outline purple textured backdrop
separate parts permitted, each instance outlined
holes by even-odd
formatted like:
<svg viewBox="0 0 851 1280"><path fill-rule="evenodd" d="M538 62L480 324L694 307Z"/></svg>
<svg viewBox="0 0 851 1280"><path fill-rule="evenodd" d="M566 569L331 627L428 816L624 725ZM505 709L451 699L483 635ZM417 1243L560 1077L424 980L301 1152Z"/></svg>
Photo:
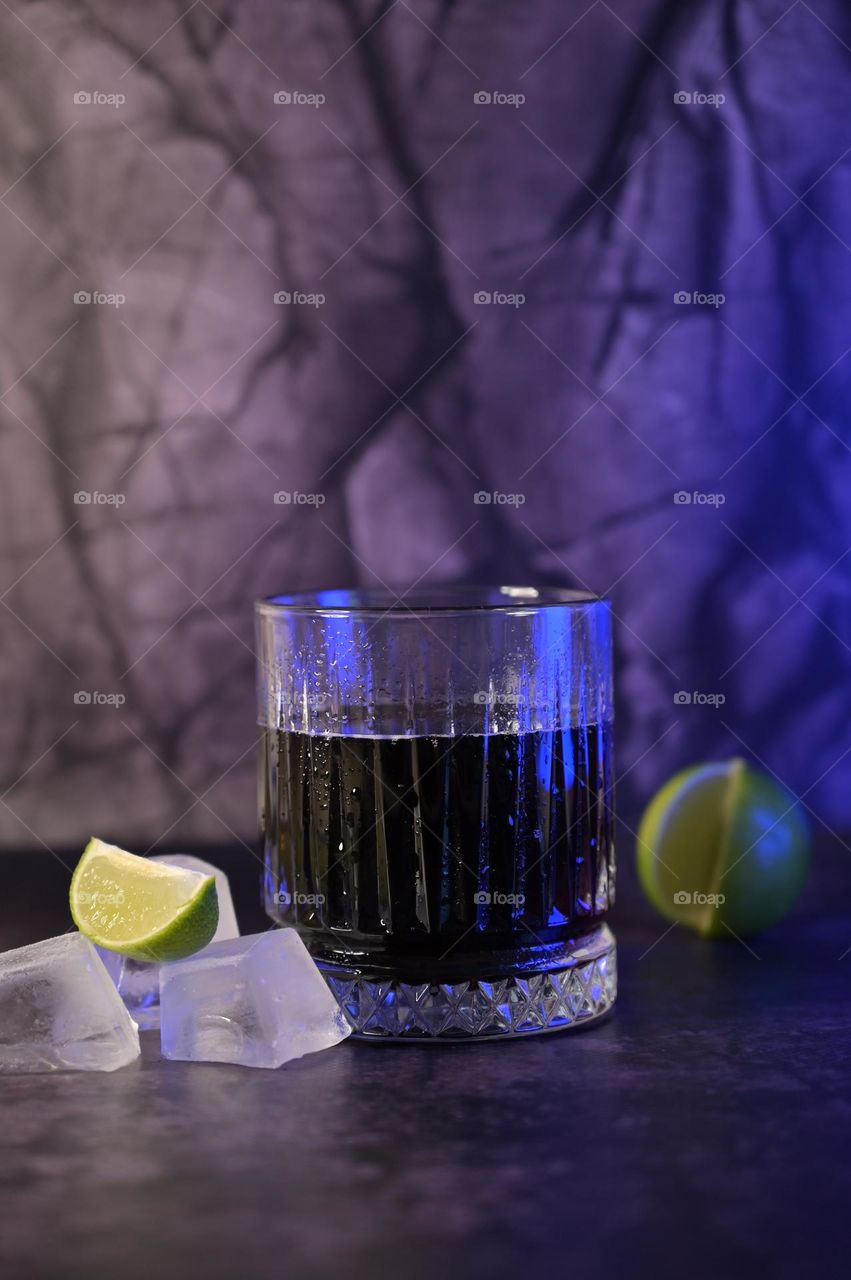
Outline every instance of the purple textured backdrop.
<svg viewBox="0 0 851 1280"><path fill-rule="evenodd" d="M468 579L572 581L612 595L618 626L620 800L626 819L667 772L700 757L744 753L782 777L826 823L848 822L849 487L851 18L839 0L708 3L656 0L518 6L505 0L294 0L117 6L98 0L10 4L0 17L4 125L0 204L5 315L0 404L2 503L2 843L73 844L95 830L138 846L203 838L251 841L255 827L252 598L282 588Z"/></svg>

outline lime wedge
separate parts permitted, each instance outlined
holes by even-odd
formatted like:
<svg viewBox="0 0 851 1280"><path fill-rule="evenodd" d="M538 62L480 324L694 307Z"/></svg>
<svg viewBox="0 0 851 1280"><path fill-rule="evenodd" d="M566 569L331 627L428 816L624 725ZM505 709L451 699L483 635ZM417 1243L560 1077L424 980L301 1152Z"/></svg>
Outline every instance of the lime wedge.
<svg viewBox="0 0 851 1280"><path fill-rule="evenodd" d="M809 830L800 806L794 797L772 779L738 759L687 767L667 782L648 804L638 829L637 870L644 893L664 918L686 925L704 936L748 936L767 928L786 916L803 886L809 863Z"/></svg>
<svg viewBox="0 0 851 1280"><path fill-rule="evenodd" d="M70 891L70 911L79 931L97 945L141 961L163 961L184 958L205 947L214 937L219 917L215 877L139 857L93 837L88 844L73 874Z"/></svg>

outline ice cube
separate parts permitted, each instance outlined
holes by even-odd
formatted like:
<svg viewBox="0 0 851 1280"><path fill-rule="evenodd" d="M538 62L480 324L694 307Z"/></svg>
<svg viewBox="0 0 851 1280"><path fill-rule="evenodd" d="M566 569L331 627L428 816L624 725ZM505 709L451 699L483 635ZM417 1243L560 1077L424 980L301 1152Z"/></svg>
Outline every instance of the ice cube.
<svg viewBox="0 0 851 1280"><path fill-rule="evenodd" d="M217 867L194 856L183 854L158 855L151 859L206 875L215 875L219 912L217 930L211 942L217 942L238 938L240 934L234 909L227 875Z"/></svg>
<svg viewBox="0 0 851 1280"><path fill-rule="evenodd" d="M99 953L130 1014L142 1029L155 1029L159 1024L160 965L156 962L141 962L98 947ZM215 875L219 910L219 920L213 942L239 938L239 932L227 875L218 868L190 854L156 855L152 860L162 862L206 875Z"/></svg>
<svg viewBox="0 0 851 1280"><path fill-rule="evenodd" d="M249 1066L275 1068L293 1059L334 1045L350 1034L350 1026L297 933L291 929L274 929L264 933L213 944L190 958L161 966L161 1030L163 1055L171 1059L225 1062Z"/></svg>
<svg viewBox="0 0 851 1280"><path fill-rule="evenodd" d="M155 962L143 962L97 947L98 953L129 1013L141 1029L155 1029L159 1023L159 964Z"/></svg>
<svg viewBox="0 0 851 1280"><path fill-rule="evenodd" d="M37 1072L67 1069L113 1071L139 1057L139 1033L117 992L93 945L79 933L71 933L0 954L0 1072Z"/></svg>

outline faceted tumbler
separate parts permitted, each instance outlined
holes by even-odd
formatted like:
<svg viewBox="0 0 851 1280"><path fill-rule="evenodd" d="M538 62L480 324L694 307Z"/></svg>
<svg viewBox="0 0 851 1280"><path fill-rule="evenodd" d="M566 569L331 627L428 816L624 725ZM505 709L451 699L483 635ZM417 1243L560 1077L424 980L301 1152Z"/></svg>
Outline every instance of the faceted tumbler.
<svg viewBox="0 0 851 1280"><path fill-rule="evenodd" d="M259 786L266 911L276 923L296 927L345 1012L355 1035L371 1040L446 1041L505 1038L582 1026L603 1016L616 999L615 943L605 921L614 892L611 635L609 603L582 592L534 587L442 587L405 594L373 589L273 596L257 604L259 720L263 731Z"/></svg>

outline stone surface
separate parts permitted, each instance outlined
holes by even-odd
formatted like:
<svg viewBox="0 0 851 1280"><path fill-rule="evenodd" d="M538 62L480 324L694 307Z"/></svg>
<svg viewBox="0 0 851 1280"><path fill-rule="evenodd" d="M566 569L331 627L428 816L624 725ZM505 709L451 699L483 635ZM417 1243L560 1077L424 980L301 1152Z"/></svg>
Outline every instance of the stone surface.
<svg viewBox="0 0 851 1280"><path fill-rule="evenodd" d="M160 1060L157 1036L143 1034L139 1068L103 1075L4 1078L0 1092L3 1144L0 1178L4 1209L0 1264L6 1273L44 1280L178 1280L192 1274L211 1280L279 1280L282 1274L321 1280L366 1280L400 1271L414 1280L517 1280L517 1275L652 1276L662 1280L750 1280L754 1278L843 1280L847 1273L849 1058L851 1035L848 994L851 935L851 864L843 846L820 842L807 895L789 921L758 940L709 944L665 924L644 907L624 855L617 918L621 987L615 1014L598 1028L513 1042L441 1047L346 1043L275 1072ZM68 874L48 855L0 860L1 941L28 921L44 926L47 894L59 928ZM228 866L243 929L262 928L252 859L245 854L243 879L236 861Z"/></svg>

